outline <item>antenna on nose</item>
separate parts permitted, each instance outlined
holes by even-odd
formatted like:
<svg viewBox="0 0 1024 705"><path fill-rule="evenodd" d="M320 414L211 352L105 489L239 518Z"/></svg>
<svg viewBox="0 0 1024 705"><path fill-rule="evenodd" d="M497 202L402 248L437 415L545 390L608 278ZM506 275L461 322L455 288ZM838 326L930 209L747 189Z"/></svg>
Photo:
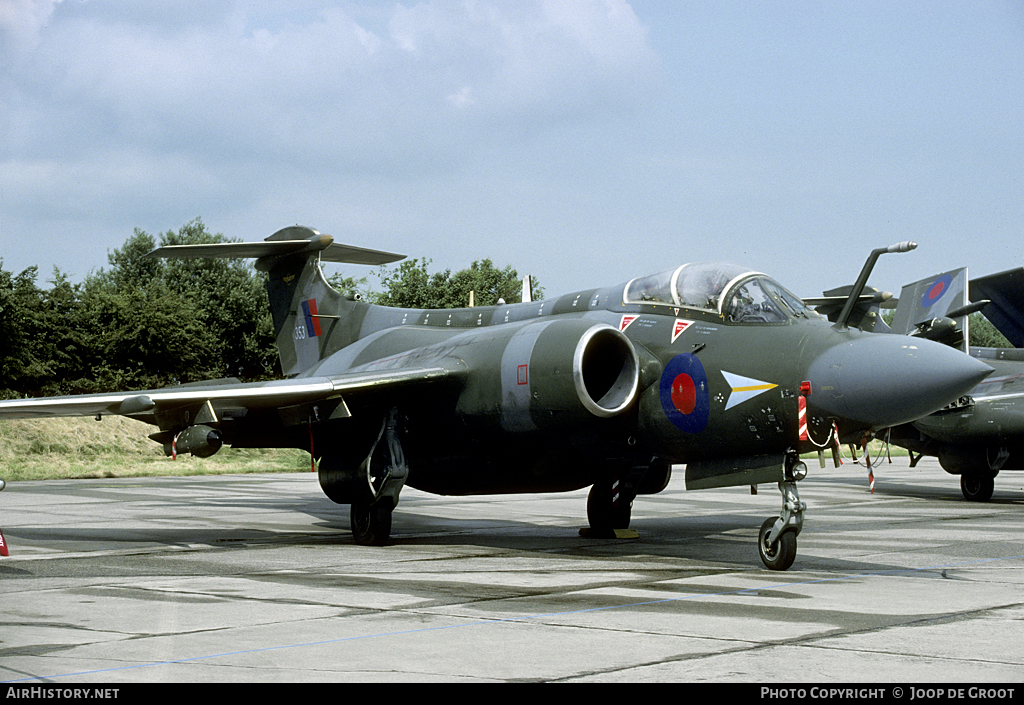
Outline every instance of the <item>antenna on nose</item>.
<svg viewBox="0 0 1024 705"><path fill-rule="evenodd" d="M917 243L910 241L905 241L883 248L879 248L872 250L859 276L850 293L838 318L833 327L838 330L846 329L848 319L858 299L862 293L873 268L879 256L886 253L899 253L911 251L917 247Z"/></svg>

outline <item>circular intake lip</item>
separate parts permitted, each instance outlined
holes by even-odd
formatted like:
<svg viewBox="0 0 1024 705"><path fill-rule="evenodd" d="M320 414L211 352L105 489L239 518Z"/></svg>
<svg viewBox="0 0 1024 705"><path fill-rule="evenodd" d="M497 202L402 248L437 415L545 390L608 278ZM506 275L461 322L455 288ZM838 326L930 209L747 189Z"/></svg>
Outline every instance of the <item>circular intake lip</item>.
<svg viewBox="0 0 1024 705"><path fill-rule="evenodd" d="M587 330L577 343L573 361L573 377L575 388L583 406L596 417L608 418L620 414L628 408L636 397L639 386L639 360L633 344L622 332L607 324L598 324ZM599 398L595 399L590 388L594 384L592 368L596 365L609 365L610 369L617 370L609 385L601 384ZM603 358L596 362L592 359L596 354ZM608 359L609 354L616 356Z"/></svg>

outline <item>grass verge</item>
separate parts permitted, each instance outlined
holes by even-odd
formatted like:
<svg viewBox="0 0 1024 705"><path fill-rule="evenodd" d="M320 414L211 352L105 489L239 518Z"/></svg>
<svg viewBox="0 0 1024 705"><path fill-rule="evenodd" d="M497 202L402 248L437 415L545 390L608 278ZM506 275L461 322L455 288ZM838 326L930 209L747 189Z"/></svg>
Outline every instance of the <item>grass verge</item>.
<svg viewBox="0 0 1024 705"><path fill-rule="evenodd" d="M99 422L86 417L0 420L0 477L6 481L60 479L281 472L310 471L309 453L294 449L237 449L226 447L210 458L203 459L183 454L174 461L164 455L162 447L146 437L156 428L125 417L108 416Z"/></svg>

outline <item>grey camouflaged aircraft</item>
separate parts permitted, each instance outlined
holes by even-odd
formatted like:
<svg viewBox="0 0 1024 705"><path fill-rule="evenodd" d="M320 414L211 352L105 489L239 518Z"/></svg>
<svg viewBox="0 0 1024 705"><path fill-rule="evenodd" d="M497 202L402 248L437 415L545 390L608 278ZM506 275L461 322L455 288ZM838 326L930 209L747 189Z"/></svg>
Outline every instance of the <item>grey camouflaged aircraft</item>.
<svg viewBox="0 0 1024 705"><path fill-rule="evenodd" d="M628 526L633 498L665 489L675 464L685 464L686 489L777 483L783 499L781 514L763 522L756 545L766 567L785 571L793 562L805 507L795 485L807 472L798 455L827 442L918 419L960 397L992 369L944 345L900 336L871 334L845 325L878 254L909 249L909 243L873 251L837 322L829 323L769 276L730 264L687 264L613 286L587 290L544 301L451 310L410 310L373 306L331 288L322 276L320 261L378 264L400 260L399 255L340 245L315 230L298 226L282 229L262 242L167 246L149 253L155 257L254 257L268 276L267 287L285 380L257 383L222 380L154 390L0 402L0 417L120 414L160 427L151 437L171 452L210 456L222 446L306 448L317 461L320 486L332 501L350 505L350 525L357 544L383 544L389 539L393 513L404 485L443 495L568 491L591 486L586 513L593 533L605 536Z"/></svg>
<svg viewBox="0 0 1024 705"><path fill-rule="evenodd" d="M960 268L903 286L892 324L893 332L941 342L984 362L995 370L993 374L945 408L911 423L898 426L886 435L894 443L910 450L912 468L924 454L937 457L941 466L950 474L959 475L962 494L967 500L985 502L993 496L995 476L1002 470L1024 470L1024 349L1024 269L1020 268L969 280L966 268ZM969 314L980 311L1016 347L1000 348L969 346Z"/></svg>

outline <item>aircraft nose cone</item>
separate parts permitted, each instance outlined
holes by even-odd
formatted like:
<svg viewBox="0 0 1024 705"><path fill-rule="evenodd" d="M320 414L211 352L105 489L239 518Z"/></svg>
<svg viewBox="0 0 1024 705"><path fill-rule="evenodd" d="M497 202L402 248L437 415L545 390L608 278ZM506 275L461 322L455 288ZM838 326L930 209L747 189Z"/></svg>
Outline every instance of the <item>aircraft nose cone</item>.
<svg viewBox="0 0 1024 705"><path fill-rule="evenodd" d="M990 367L964 353L944 345L903 335L874 334L858 338L829 349L815 360L808 373L812 386L810 404L831 415L865 424L877 429L909 422L934 412L965 394L994 370Z"/></svg>

